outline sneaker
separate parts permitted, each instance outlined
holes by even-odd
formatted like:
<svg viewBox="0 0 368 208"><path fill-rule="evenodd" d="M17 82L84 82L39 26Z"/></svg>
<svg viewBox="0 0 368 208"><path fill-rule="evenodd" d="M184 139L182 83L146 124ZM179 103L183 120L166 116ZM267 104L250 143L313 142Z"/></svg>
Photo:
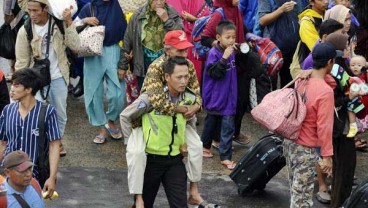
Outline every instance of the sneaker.
<svg viewBox="0 0 368 208"><path fill-rule="evenodd" d="M316 195L317 200L321 203L324 204L330 204L331 202L331 195L327 192L329 191L319 191Z"/></svg>
<svg viewBox="0 0 368 208"><path fill-rule="evenodd" d="M358 129L356 123L350 123L349 131L347 135L347 138L351 138L356 137L354 136L358 133Z"/></svg>

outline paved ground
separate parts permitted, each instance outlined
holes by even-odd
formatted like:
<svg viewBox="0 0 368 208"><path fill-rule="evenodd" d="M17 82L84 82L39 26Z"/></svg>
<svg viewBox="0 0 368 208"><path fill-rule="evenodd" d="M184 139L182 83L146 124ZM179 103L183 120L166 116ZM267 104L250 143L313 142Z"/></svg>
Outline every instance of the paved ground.
<svg viewBox="0 0 368 208"><path fill-rule="evenodd" d="M92 139L97 132L96 128L92 127L87 123L87 119L82 102L82 98L76 99L70 96L68 103L68 112L69 118L66 135L64 139L64 143L68 151L68 156L62 159L60 171L58 179L58 190L60 194L59 200L49 203L50 207L128 207L131 203L132 199L128 194L126 175L125 147L121 141L115 141L109 140L105 145L97 145L92 143ZM207 200L218 203L224 207L234 208L237 207L252 208L257 207L266 207L279 208L288 207L289 195L289 189L286 174L286 168L282 169L279 174L274 177L267 186L264 192L258 192L251 196L245 197L238 196L237 189L235 185L228 176L230 172L224 169L220 164L217 152L213 151L215 157L211 159L204 159L204 170L203 179L200 184L200 191ZM238 160L245 151L258 139L263 135L266 134L266 130L261 127L247 114L243 121L244 126L243 131L249 133L252 137L252 141L250 145L244 147L234 144L234 159ZM358 164L357 175L360 180L367 179L367 175L363 171L367 166L366 153L358 153ZM169 207L162 188L156 202L155 207ZM200 125L198 129L201 133L203 122L203 113L199 117ZM317 202L314 207L326 207Z"/></svg>
<svg viewBox="0 0 368 208"><path fill-rule="evenodd" d="M93 137L97 134L97 129L89 125L82 98L77 99L70 96L68 99L68 122L65 136L63 142L68 152L67 156L61 160L57 190L60 195L59 200L47 201L47 206L54 208L82 207L105 208L113 208L130 207L133 198L128 194L127 181L127 173L125 155L125 147L121 141L109 141L103 145L97 145L92 142ZM224 169L220 164L217 152L213 151L215 157L211 159L204 159L204 168L203 179L200 184L200 191L205 199L211 202L215 202L223 207L234 208L242 207L247 208L253 208L257 207L261 208L283 208L288 207L289 201L289 191L285 168L271 180L263 192L257 192L250 196L246 197L240 197L237 193L237 189L235 185L228 176L230 172ZM261 127L247 114L243 121L243 131L248 133L252 138L251 144L245 147L234 144L235 148L234 153L234 159L238 160L241 156L257 139L266 134L266 130ZM367 153L358 153L358 167L356 173L360 181L368 178L366 171L368 164L366 157ZM156 201L155 207L168 207L168 206L162 187ZM0 58L0 69L3 69L6 74L10 71L6 60ZM203 123L203 113L199 116L200 124L197 131L201 132ZM2 4L0 4L0 24L2 24ZM325 207L317 202L314 207Z"/></svg>

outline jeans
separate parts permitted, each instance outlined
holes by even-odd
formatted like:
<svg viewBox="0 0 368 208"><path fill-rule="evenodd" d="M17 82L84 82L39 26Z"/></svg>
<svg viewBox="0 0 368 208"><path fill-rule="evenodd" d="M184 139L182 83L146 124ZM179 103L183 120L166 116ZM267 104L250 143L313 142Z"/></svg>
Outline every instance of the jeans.
<svg viewBox="0 0 368 208"><path fill-rule="evenodd" d="M207 149L210 149L212 141L217 131L215 131L216 127L218 127L217 123L221 121L221 131L220 140L219 153L221 161L226 160L231 160L232 156L232 138L234 134L235 130L234 120L235 116L225 116L208 114L208 112L205 119L204 128L202 134L201 139L203 143L203 147Z"/></svg>
<svg viewBox="0 0 368 208"><path fill-rule="evenodd" d="M58 123L60 132L60 136L63 137L67 120L67 110L66 112L67 104L67 99L68 91L66 83L63 77L61 77L51 81L49 94L47 100L48 98L49 103L55 108L57 115ZM42 92L38 91L36 95L36 99L45 102L42 98L40 93ZM43 93L46 94L47 92L48 86L44 87Z"/></svg>

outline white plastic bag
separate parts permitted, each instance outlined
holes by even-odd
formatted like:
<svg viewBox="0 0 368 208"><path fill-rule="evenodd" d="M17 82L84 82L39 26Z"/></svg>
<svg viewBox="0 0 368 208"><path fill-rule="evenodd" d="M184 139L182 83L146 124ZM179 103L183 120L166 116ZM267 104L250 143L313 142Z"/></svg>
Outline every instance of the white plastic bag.
<svg viewBox="0 0 368 208"><path fill-rule="evenodd" d="M203 147L200 136L198 134L195 128L194 129L191 125L187 124L186 127L186 139L185 139L188 149L188 157L184 159L184 163L186 168L188 178L190 182L199 182L201 179L202 169L203 151Z"/></svg>
<svg viewBox="0 0 368 208"><path fill-rule="evenodd" d="M63 20L62 14L65 9L70 8L72 16L77 12L78 8L76 0L48 0L49 4L49 12L58 19Z"/></svg>
<svg viewBox="0 0 368 208"><path fill-rule="evenodd" d="M144 172L145 172L146 164L147 159L145 151L146 144L143 135L143 131L141 126L137 128L133 129L131 134L129 138L126 150L126 157L128 168L128 185L130 194L142 194L143 190Z"/></svg>

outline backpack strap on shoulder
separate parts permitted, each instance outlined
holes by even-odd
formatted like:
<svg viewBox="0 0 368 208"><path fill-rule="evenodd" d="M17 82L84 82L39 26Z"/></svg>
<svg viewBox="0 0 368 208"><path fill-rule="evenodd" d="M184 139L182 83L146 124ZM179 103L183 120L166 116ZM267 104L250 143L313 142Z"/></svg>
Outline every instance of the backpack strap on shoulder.
<svg viewBox="0 0 368 208"><path fill-rule="evenodd" d="M314 25L315 23L314 19L307 16L303 16L305 17L302 17L301 21L304 20L312 22Z"/></svg>
<svg viewBox="0 0 368 208"><path fill-rule="evenodd" d="M40 185L36 179L34 178L31 179L31 184L38 194L42 197L42 190Z"/></svg>
<svg viewBox="0 0 368 208"><path fill-rule="evenodd" d="M60 31L63 36L65 35L64 21L62 20L57 19L56 17L52 16L54 20L54 25L56 24Z"/></svg>
<svg viewBox="0 0 368 208"><path fill-rule="evenodd" d="M25 20L24 25L25 30L27 35L27 39L30 43L32 41L33 37L33 32L31 18L29 18ZM52 21L50 20L54 19L53 27L56 24L64 38L65 33L64 22L63 20L60 20L55 17L51 15L48 17L50 17L49 21Z"/></svg>
<svg viewBox="0 0 368 208"><path fill-rule="evenodd" d="M31 18L28 18L26 21L25 19L24 26L27 36L27 40L30 42L31 42L33 38L33 34L32 27Z"/></svg>

